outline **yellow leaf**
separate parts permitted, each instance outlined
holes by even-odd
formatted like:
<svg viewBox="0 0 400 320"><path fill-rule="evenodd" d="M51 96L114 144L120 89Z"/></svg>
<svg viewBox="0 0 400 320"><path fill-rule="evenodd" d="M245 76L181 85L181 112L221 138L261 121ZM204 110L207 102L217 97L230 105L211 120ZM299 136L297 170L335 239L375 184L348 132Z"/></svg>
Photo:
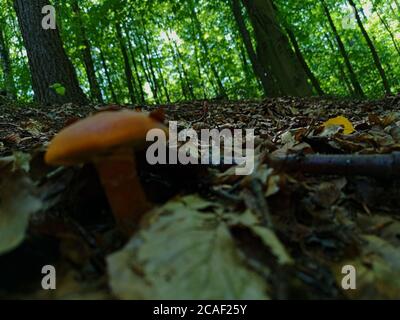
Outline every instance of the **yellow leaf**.
<svg viewBox="0 0 400 320"><path fill-rule="evenodd" d="M352 123L345 117L343 116L339 116L331 119L327 121L322 125L326 128L333 126L341 126L344 128L343 132L345 135L349 135L356 131L355 130Z"/></svg>

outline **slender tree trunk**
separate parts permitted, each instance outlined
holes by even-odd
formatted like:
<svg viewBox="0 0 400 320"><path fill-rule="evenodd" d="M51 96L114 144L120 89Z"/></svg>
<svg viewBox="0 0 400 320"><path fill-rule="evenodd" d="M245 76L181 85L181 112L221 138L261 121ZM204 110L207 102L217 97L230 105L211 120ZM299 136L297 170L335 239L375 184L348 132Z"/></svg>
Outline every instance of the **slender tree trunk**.
<svg viewBox="0 0 400 320"><path fill-rule="evenodd" d="M164 92L166 99L167 103L170 103L171 101L168 89L168 84L164 77L162 70L162 65L161 67L160 63L163 59L161 58L156 50L154 55L156 60L155 61L156 68L159 76L158 78L160 79L162 88Z"/></svg>
<svg viewBox="0 0 400 320"><path fill-rule="evenodd" d="M150 48L149 40L147 36L146 30L146 26L141 18L142 33L144 44L145 51L146 53L145 60L147 63L151 78L152 78L154 89L155 96L154 97L157 103L159 103L160 88L153 63L153 59Z"/></svg>
<svg viewBox="0 0 400 320"><path fill-rule="evenodd" d="M141 98L141 103L145 103L146 99L143 87L143 83L139 70L135 55L131 42L129 40L128 45L129 50L131 57L132 63L134 67L135 72L138 83L140 96Z"/></svg>
<svg viewBox="0 0 400 320"><path fill-rule="evenodd" d="M351 82L355 93L357 97L364 98L365 95L352 66L349 56L347 52L332 18L330 11L325 1L326 0L320 0L321 3L327 18L330 26L335 37L338 45L339 51L343 57L344 61L349 73Z"/></svg>
<svg viewBox="0 0 400 320"><path fill-rule="evenodd" d="M188 92L192 100L195 100L195 96L193 86L188 72L184 64L184 59L180 50L176 42L173 42L174 47L177 54L177 57L182 69Z"/></svg>
<svg viewBox="0 0 400 320"><path fill-rule="evenodd" d="M145 73L146 80L150 87L153 97L157 102L158 98L158 92L155 82L154 84L154 79L151 74L145 54L142 54L141 56L142 58L140 59L141 65Z"/></svg>
<svg viewBox="0 0 400 320"><path fill-rule="evenodd" d="M232 9L238 28L243 40L255 74L261 82L265 95L270 97L279 95L279 90L276 88L274 80L271 78L271 74L267 72L262 65L259 60L253 46L250 33L247 28L245 22L244 18L242 13L240 0L232 0Z"/></svg>
<svg viewBox="0 0 400 320"><path fill-rule="evenodd" d="M147 59L145 54L144 53L143 45L141 40L136 29L133 29L132 35L134 40L134 42L137 46L137 47L140 52L140 57L139 62L142 69L143 70L146 81L149 85L154 98L157 100L157 92L155 86L151 77Z"/></svg>
<svg viewBox="0 0 400 320"><path fill-rule="evenodd" d="M144 53L143 44L141 39L139 35L139 30L137 30L135 24L137 23L133 20L132 20L129 28L125 26L126 30L131 30L127 32L129 43L129 47L131 58L137 77L139 85L139 90L141 98L141 102L145 103L147 96L144 90L146 84L148 84L151 90L154 99L157 101L157 91L150 74L151 73L147 65L148 63L146 56ZM143 71L144 83L140 74L139 69ZM134 16L135 14L132 8L130 10L130 15ZM132 43L135 45L135 51L133 48Z"/></svg>
<svg viewBox="0 0 400 320"><path fill-rule="evenodd" d="M258 86L263 90L261 82L257 76L252 68L251 60L249 61L245 46L239 30L238 28L234 28L232 37L234 38L233 42L236 50L236 53L239 58L241 62L242 71L244 75L243 79L244 83L247 88L247 96L254 96L255 94L252 84L255 80L257 86ZM242 97L245 93L244 89L239 89L238 93L240 93ZM235 87L235 83L234 81L232 87Z"/></svg>
<svg viewBox="0 0 400 320"><path fill-rule="evenodd" d="M24 57L23 47L24 48L23 38L19 36L17 36L17 41L16 46L20 57ZM12 32L14 32L14 34L19 35L20 31L19 24L13 19L11 19L12 28ZM26 67L29 68L29 66L27 63Z"/></svg>
<svg viewBox="0 0 400 320"><path fill-rule="evenodd" d="M178 46L174 40L172 40L167 32L166 34L167 36L168 41L170 45L170 50L175 61L178 67L179 75L183 94L187 100L188 95L192 100L195 100L195 94L194 96L193 86L191 85L188 73L184 65L183 58Z"/></svg>
<svg viewBox="0 0 400 320"><path fill-rule="evenodd" d="M356 96L354 89L348 77L345 72L344 67L342 63L336 55L337 54L333 54L334 58L336 62L336 66L338 67L339 75L339 79L343 80L342 81L342 84L344 87L348 92L351 97ZM325 37L332 53L336 53L335 47L329 35L330 34L325 34Z"/></svg>
<svg viewBox="0 0 400 320"><path fill-rule="evenodd" d="M210 67L210 62L206 55L205 57L205 52L201 50L201 46L200 36L197 30L196 24L191 10L189 13L191 21L191 26L192 36L194 40L195 38L194 44L196 63L199 75L201 77L202 81L204 95L204 99L208 99L208 89L206 86L207 83L209 83L213 89L215 95L218 96L220 95L219 90L215 83L211 78L208 70ZM206 81L202 76L202 70L204 70L204 76L206 77Z"/></svg>
<svg viewBox="0 0 400 320"><path fill-rule="evenodd" d="M312 87L308 82L308 78L291 47L289 41L286 36L279 23L274 9L273 4L270 0L243 0L248 12L255 32L255 36L257 43L257 55L265 70L270 69L279 86L281 93L285 95L298 96L312 96Z"/></svg>
<svg viewBox="0 0 400 320"><path fill-rule="evenodd" d="M192 21L194 22L200 43L203 48L207 62L210 67L211 71L213 74L217 84L219 93L218 94L219 96L223 98L227 98L228 96L218 72L214 64L211 60L210 55L210 51L207 43L204 38L202 27L201 23L197 15L195 8L194 2L193 0L189 0L191 12Z"/></svg>
<svg viewBox="0 0 400 320"><path fill-rule="evenodd" d="M261 81L255 74L254 69L249 68L252 64L251 65L251 61L248 61L248 55L244 44L239 43L237 44L239 51L240 57L242 61L242 65L243 71L245 75L247 84L248 83L250 83L253 79L255 77L257 83L262 89L263 87Z"/></svg>
<svg viewBox="0 0 400 320"><path fill-rule="evenodd" d="M338 58L336 57L335 59L338 65L339 73L339 78L343 80L344 86L347 90L351 97L352 96L357 96L347 75L346 74L344 67Z"/></svg>
<svg viewBox="0 0 400 320"><path fill-rule="evenodd" d="M65 51L63 45L58 29L52 30L43 30L42 23L43 16L41 12L43 7L50 4L48 0L14 0L14 6L18 19L29 61L32 79L32 85L35 95L36 100L45 104L61 104L71 102L78 104L83 104L87 103L87 99L79 85L74 68ZM59 94L51 87L56 84L61 84L65 89L65 94Z"/></svg>
<svg viewBox="0 0 400 320"><path fill-rule="evenodd" d="M14 99L16 98L16 90L13 76L12 67L12 66L10 58L9 48L6 41L3 30L0 25L0 59L3 73L4 77L4 85L5 85L4 89L9 97L10 97Z"/></svg>
<svg viewBox="0 0 400 320"><path fill-rule="evenodd" d="M186 85L185 78L184 74L183 76L182 66L180 61L179 58L174 50L174 48L171 44L170 46L170 50L176 65L177 65L177 69L181 87L182 95L183 96L185 100L189 100L188 95L188 89Z"/></svg>
<svg viewBox="0 0 400 320"><path fill-rule="evenodd" d="M188 93L188 92L185 81L181 66L175 53L173 52L172 52L174 59L174 60L177 65L177 71L179 78L182 95L183 98L187 101L189 100Z"/></svg>
<svg viewBox="0 0 400 320"><path fill-rule="evenodd" d="M167 103L171 103L170 95L168 89L168 82L165 78L162 69L162 63L163 59L160 58L158 50L156 46L151 46L153 39L152 37L148 35L147 30L147 25L146 27L143 17L140 20L144 42L148 60L150 71L153 78L154 86L156 90L158 96L162 99L162 94L164 93ZM150 23L156 25L158 24L158 21L154 21L150 20ZM150 7L148 10L152 14ZM157 97L157 103L159 101ZM154 48L155 47L155 50L151 50Z"/></svg>
<svg viewBox="0 0 400 320"><path fill-rule="evenodd" d="M13 32L17 35L20 30L18 21L14 20L16 19L11 19L11 26L12 32ZM23 47L23 40L22 38L18 36L18 40L19 40L17 44L18 44L19 49ZM7 24L7 21L5 20L1 23L3 23ZM19 52L21 52L20 49Z"/></svg>
<svg viewBox="0 0 400 320"><path fill-rule="evenodd" d="M15 46L18 53L17 57L24 70L30 70L29 64L29 60L26 58L26 54L23 49L24 49L23 37L22 36L20 32L20 28L19 26L18 19L10 19L11 21L11 30L16 36L16 41ZM29 87L29 90L33 90L32 79L31 75L28 79L27 87ZM9 0L9 4L12 5L14 0Z"/></svg>
<svg viewBox="0 0 400 320"><path fill-rule="evenodd" d="M385 90L386 94L390 95L391 93L391 87L388 80L377 51L369 35L362 22L359 12L355 3L353 0L348 0L349 4L353 7L354 10L357 23L365 39L370 50L376 67L379 73L382 80L383 86Z"/></svg>
<svg viewBox="0 0 400 320"><path fill-rule="evenodd" d="M131 59L135 72L139 88L141 103L144 104L146 100L146 98L143 87L143 83L142 78L139 72L138 64L137 63L135 53L132 44L131 38L129 32L127 34L128 47L131 58ZM128 29L125 25L125 29L128 30Z"/></svg>
<svg viewBox="0 0 400 320"><path fill-rule="evenodd" d="M294 48L297 57L299 61L314 87L318 95L322 96L325 94L321 86L319 81L314 74L310 68L301 50L298 42L296 37L294 33L290 28L289 26L286 26L285 29L292 44Z"/></svg>
<svg viewBox="0 0 400 320"><path fill-rule="evenodd" d="M399 56L400 56L400 48L398 44L397 43L396 38L390 27L390 26L384 17L380 14L379 10L375 10L381 22L387 31L391 38L393 44Z"/></svg>
<svg viewBox="0 0 400 320"><path fill-rule="evenodd" d="M116 95L114 89L111 78L104 54L101 48L99 48L100 52L100 57L104 72L105 73L109 89L114 103L118 103L118 100Z"/></svg>
<svg viewBox="0 0 400 320"><path fill-rule="evenodd" d="M131 73L132 78L131 78L135 100L136 101L138 101L140 93L139 91L138 93L138 86L136 80L137 80L132 71L132 59L130 59L130 51L129 47L131 46L129 36L129 32L126 24L120 24L122 33L122 38L125 45L126 55L127 53L127 59Z"/></svg>
<svg viewBox="0 0 400 320"><path fill-rule="evenodd" d="M207 99L207 92L205 82L202 75L202 70L199 58L199 50L198 46L197 41L193 41L194 50L195 56L194 54L196 66L197 69L198 79L200 82L202 89L203 95L203 99ZM196 39L196 34L194 25L193 21L193 17L191 17L191 22L192 20L191 27L191 33L192 39Z"/></svg>
<svg viewBox="0 0 400 320"><path fill-rule="evenodd" d="M134 92L133 80L133 76L129 60L125 43L123 38L122 31L121 27L119 23L115 23L117 39L119 43L124 62L124 68L126 79L126 81L129 93L130 99L132 104L136 104L135 91Z"/></svg>
<svg viewBox="0 0 400 320"><path fill-rule="evenodd" d="M399 12L400 15L400 1L398 0L394 0L395 3Z"/></svg>
<svg viewBox="0 0 400 320"><path fill-rule="evenodd" d="M389 9L392 13L394 17L396 17L399 22L400 20L400 8L397 9L398 12L399 10L399 13L395 11L397 10L394 7L393 9L393 5L392 7L390 4Z"/></svg>
<svg viewBox="0 0 400 320"><path fill-rule="evenodd" d="M86 73L88 78L92 99L95 99L97 102L104 103L100 87L97 79L92 56L91 51L91 45L87 37L86 33L86 29L82 20L81 11L77 0L73 0L72 7L77 19L77 24L80 30L77 32L79 41L82 48L82 55Z"/></svg>

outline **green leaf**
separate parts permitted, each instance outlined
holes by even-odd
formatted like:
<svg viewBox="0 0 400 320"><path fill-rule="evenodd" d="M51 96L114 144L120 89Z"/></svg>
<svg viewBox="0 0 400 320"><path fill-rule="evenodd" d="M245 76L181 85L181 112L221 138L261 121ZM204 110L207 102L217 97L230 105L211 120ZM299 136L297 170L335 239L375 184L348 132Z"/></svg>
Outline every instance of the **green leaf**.
<svg viewBox="0 0 400 320"><path fill-rule="evenodd" d="M56 83L50 86L50 88L51 88L59 95L64 96L66 91L66 89L63 85L59 83Z"/></svg>
<svg viewBox="0 0 400 320"><path fill-rule="evenodd" d="M260 275L249 269L237 248L229 230L229 226L216 214L212 212L200 212L187 205L195 199L187 197L180 201L171 202L164 207L153 223L136 237L122 250L108 257L108 264L111 288L115 295L123 299L267 299L267 282ZM196 199L195 203L197 207L202 201ZM205 208L204 202L200 207Z"/></svg>

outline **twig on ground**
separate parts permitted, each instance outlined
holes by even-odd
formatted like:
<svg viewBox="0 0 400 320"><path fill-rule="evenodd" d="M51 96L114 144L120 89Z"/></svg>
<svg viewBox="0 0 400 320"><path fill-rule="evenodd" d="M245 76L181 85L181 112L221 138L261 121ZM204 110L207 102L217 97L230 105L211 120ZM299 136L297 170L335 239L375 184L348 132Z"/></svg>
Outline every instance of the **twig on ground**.
<svg viewBox="0 0 400 320"><path fill-rule="evenodd" d="M278 170L287 171L297 171L312 174L325 174L348 175L352 176L357 175L369 176L377 178L387 178L400 177L400 152L395 152L391 154L365 155L322 155L318 154L312 155L291 155L275 157L271 157L267 160L272 167Z"/></svg>

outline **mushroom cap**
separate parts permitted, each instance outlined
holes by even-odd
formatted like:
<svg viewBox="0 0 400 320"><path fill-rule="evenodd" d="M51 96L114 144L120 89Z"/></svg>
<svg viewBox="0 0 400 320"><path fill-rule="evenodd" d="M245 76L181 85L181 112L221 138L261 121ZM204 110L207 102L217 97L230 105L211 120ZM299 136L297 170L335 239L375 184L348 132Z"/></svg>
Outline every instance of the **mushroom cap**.
<svg viewBox="0 0 400 320"><path fill-rule="evenodd" d="M147 114L126 110L122 111L108 111L102 112L79 121L60 131L51 141L45 157L46 163L52 165L73 165L90 161L119 147L131 147L135 149L143 149L146 145L146 136L149 130L154 129L162 129L168 136L167 127Z"/></svg>

